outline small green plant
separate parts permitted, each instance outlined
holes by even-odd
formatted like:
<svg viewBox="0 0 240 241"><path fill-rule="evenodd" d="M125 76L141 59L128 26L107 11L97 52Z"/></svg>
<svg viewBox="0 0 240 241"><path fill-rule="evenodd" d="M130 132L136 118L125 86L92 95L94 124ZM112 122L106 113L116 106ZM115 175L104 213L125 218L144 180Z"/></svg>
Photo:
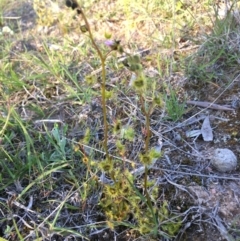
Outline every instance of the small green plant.
<svg viewBox="0 0 240 241"><path fill-rule="evenodd" d="M62 130L60 129L58 124L55 124L53 128L50 133L47 130L47 138L50 144L51 143L54 147L55 152L51 154L51 158L52 160L56 160L60 158L63 160L66 160L66 146L67 142L66 137L65 135L67 130L67 126L65 126Z"/></svg>
<svg viewBox="0 0 240 241"><path fill-rule="evenodd" d="M180 119L185 112L185 103L179 103L176 92L170 87L169 95L165 97L166 108L168 115L168 116L171 120L176 121Z"/></svg>
<svg viewBox="0 0 240 241"><path fill-rule="evenodd" d="M111 34L105 34L106 41L105 43L109 48L109 50L103 49L97 44L93 36L90 25L83 10L75 0L67 0L66 5L76 11L82 17L84 24L80 26L82 32L87 33L91 41L92 45L95 49L101 62L101 79L100 83L101 89L101 96L104 132L103 146L105 153L105 158L100 162L94 162L90 161L90 165L94 166L103 173L101 182L103 186L103 195L100 201L100 205L104 211L107 219L108 226L113 229L117 225L133 226L127 221L131 215L137 224L136 230L142 234L147 234L156 237L159 235L172 236L179 228L181 224L179 220L175 222L169 221L170 217L166 201L160 208L155 205L157 197L157 192L153 184L149 181L148 174L149 168L159 156L161 154L155 149L150 149L150 142L151 133L150 128L150 119L155 107L162 105L162 97L156 90L156 81L148 78L144 75L143 68L139 56L126 53L119 40L111 40ZM111 96L110 92L106 90L106 58L114 51L128 55L124 64L134 75L131 85L134 90L140 102L141 110L145 118L145 122L144 127L142 127L144 139L144 150L139 155L139 159L144 167L144 180L142 184L143 190L140 192L135 186L136 178L128 169L125 164L126 154L125 149L124 140L130 141L134 141L134 129L131 127L122 127L121 121L116 121L112 130L108 122L106 102ZM120 162L114 159L110 156L108 148L109 134L110 131L116 135L116 146L122 159L122 166ZM105 180L105 174L109 176L110 180ZM88 76L87 79L91 83L93 79ZM88 159L86 155L84 159ZM89 160L87 164L89 168Z"/></svg>

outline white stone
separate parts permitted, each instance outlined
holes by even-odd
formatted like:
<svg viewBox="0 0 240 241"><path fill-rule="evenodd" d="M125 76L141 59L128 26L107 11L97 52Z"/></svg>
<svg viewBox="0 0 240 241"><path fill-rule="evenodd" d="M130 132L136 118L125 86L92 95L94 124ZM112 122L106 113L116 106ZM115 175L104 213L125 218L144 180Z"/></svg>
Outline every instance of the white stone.
<svg viewBox="0 0 240 241"><path fill-rule="evenodd" d="M223 172L227 172L235 170L237 166L237 159L235 155L231 150L227 149L222 149L218 148L213 151L213 152L211 160L211 163L218 171Z"/></svg>
<svg viewBox="0 0 240 241"><path fill-rule="evenodd" d="M2 33L4 34L8 34L13 35L14 33L8 26L4 26L2 29Z"/></svg>

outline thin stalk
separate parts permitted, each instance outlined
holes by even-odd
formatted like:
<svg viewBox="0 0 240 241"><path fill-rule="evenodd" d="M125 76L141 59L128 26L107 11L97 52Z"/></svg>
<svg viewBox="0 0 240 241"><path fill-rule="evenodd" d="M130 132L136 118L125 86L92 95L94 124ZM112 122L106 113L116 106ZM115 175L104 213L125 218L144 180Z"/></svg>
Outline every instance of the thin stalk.
<svg viewBox="0 0 240 241"><path fill-rule="evenodd" d="M146 112L146 117L145 115L146 121L146 125L145 123L146 131L146 135L147 135L145 139L145 153L147 153L149 149L150 135L150 108L148 112L144 111ZM147 183L148 171L148 167L149 166L145 165L144 182L144 187L147 200L148 204L148 206L152 208L151 200L147 189Z"/></svg>
<svg viewBox="0 0 240 241"><path fill-rule="evenodd" d="M104 147L106 155L106 159L109 159L108 146L107 147L108 135L108 128L107 117L106 98L106 75L105 62L107 54L105 57L98 46L95 41L92 34L90 26L86 17L82 9L82 8L79 7L81 14L82 17L84 21L89 34L89 37L91 41L93 46L96 50L100 58L102 71L101 93L101 97L103 112L104 131Z"/></svg>
<svg viewBox="0 0 240 241"><path fill-rule="evenodd" d="M105 60L100 62L102 63L102 79L101 88L102 104L103 112L104 130L104 146L106 154L107 161L108 159L109 161L109 156L107 143L108 139L108 127L107 118L106 101L106 91L105 93L106 87L106 75L105 64Z"/></svg>
<svg viewBox="0 0 240 241"><path fill-rule="evenodd" d="M150 116L152 111L153 105L150 106L148 110L147 111L145 106L144 99L144 98L141 93L140 96L140 100L143 114L145 115L145 126L146 130L145 147L145 153L148 153L149 149L150 137ZM145 164L144 182L144 189L148 205L152 210L152 205L149 193L148 194L147 186L148 168L147 164L146 166Z"/></svg>
<svg viewBox="0 0 240 241"><path fill-rule="evenodd" d="M145 123L146 128L146 132L145 147L145 151L147 152L149 148L150 138L150 119L149 110L148 112L145 118L146 118L146 125Z"/></svg>
<svg viewBox="0 0 240 241"><path fill-rule="evenodd" d="M145 147L145 152L146 154L149 150L150 138L150 118L152 111L153 107L154 109L154 105L153 102L147 111L144 105L144 111L146 120L145 124L146 130ZM144 189L148 206L151 210L152 215L154 219L155 224L158 225L157 222L153 207L149 193L147 187L148 168L148 167L149 166L145 165L144 182Z"/></svg>

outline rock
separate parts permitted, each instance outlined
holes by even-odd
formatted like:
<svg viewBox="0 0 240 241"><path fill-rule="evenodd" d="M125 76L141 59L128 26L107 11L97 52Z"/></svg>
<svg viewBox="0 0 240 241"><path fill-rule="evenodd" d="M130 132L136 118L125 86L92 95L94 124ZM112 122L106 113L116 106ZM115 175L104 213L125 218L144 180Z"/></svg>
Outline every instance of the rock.
<svg viewBox="0 0 240 241"><path fill-rule="evenodd" d="M213 151L211 163L218 171L223 172L227 172L235 170L235 169L237 166L237 159L235 155L231 150L227 149L222 149L218 148Z"/></svg>

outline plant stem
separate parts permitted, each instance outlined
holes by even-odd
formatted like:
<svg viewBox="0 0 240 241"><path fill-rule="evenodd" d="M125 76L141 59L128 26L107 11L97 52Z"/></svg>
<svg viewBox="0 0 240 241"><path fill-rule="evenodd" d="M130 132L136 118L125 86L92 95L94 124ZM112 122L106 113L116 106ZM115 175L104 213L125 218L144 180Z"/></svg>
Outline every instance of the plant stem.
<svg viewBox="0 0 240 241"><path fill-rule="evenodd" d="M141 107L142 111L145 116L145 126L146 130L145 147L145 153L146 155L149 151L150 135L150 116L152 111L153 105L150 106L148 110L146 110L144 99L143 95L141 94L140 93L140 97ZM144 182L144 189L147 201L149 207L152 210L153 207L151 201L147 188L147 184L148 170L148 166L146 165L145 164Z"/></svg>
<svg viewBox="0 0 240 241"><path fill-rule="evenodd" d="M102 105L103 113L104 131L104 147L106 155L106 159L109 159L108 146L107 148L108 134L108 129L106 103L106 96L105 92L106 88L106 72L105 65L106 55L105 57L96 43L93 37L90 26L86 17L82 9L83 8L79 8L81 12L81 15L84 21L89 34L89 37L91 41L93 46L96 50L99 57L100 57L102 72L101 92Z"/></svg>
<svg viewBox="0 0 240 241"><path fill-rule="evenodd" d="M106 154L106 157L109 161L109 156L107 143L108 139L108 126L107 119L106 102L106 96L105 92L106 82L106 75L105 64L105 60L101 60L102 68L102 81L101 85L102 97L102 104L103 112L104 130L104 146Z"/></svg>
<svg viewBox="0 0 240 241"><path fill-rule="evenodd" d="M149 110L148 112L145 118L146 118L146 122L145 126L146 128L146 132L145 147L145 151L148 152L150 139L150 119Z"/></svg>
<svg viewBox="0 0 240 241"><path fill-rule="evenodd" d="M145 114L146 121L145 125L146 129L145 148L145 152L146 154L149 150L150 134L150 111L147 111L147 113L145 109L146 116ZM151 201L147 188L147 183L148 171L148 167L149 166L145 165L145 169L144 182L144 187L147 200L149 207L152 207Z"/></svg>

